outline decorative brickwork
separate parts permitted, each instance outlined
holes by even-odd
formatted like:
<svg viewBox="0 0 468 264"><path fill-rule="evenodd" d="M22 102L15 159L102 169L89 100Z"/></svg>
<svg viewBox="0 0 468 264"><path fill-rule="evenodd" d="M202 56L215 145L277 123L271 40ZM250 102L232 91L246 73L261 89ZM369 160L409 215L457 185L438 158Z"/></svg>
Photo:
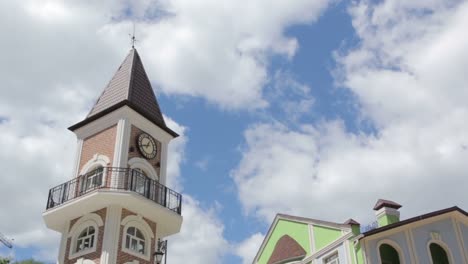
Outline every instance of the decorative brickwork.
<svg viewBox="0 0 468 264"><path fill-rule="evenodd" d="M145 159L145 157L139 152L138 147L138 143L137 143L139 135L145 131L140 130L139 128L132 125L131 130L129 149L128 159L130 160L132 158L136 157ZM160 176L161 149L162 144L156 139L155 139L157 146L157 154L155 158L153 159L147 160Z"/></svg>
<svg viewBox="0 0 468 264"><path fill-rule="evenodd" d="M70 248L72 244L71 238L68 238L67 241L65 255L65 260L64 264L74 264L79 258L83 258L91 260L95 262L95 263L99 263L100 261L101 254L102 250L102 245L104 233L104 229L105 225L99 227L97 240L95 241L96 245L96 251L75 258L69 259L70 252ZM99 210L98 211L92 212L100 216L103 221L105 221L106 217L107 208L103 208ZM70 221L70 227L69 232L73 226L81 217L74 219Z"/></svg>
<svg viewBox="0 0 468 264"><path fill-rule="evenodd" d="M112 162L114 155L114 151L116 139L116 125L113 126L102 131L84 140L82 148L80 160L79 173L83 167L88 161L92 159L95 154L99 154L107 156L110 160L111 164L108 165L112 167Z"/></svg>
<svg viewBox="0 0 468 264"><path fill-rule="evenodd" d="M152 253L153 253L155 248L156 238L150 239L150 261L140 258L122 251L122 244L123 242L121 238L123 237L124 227L123 225L120 225L120 231L118 247L117 263L120 264L133 261L134 260L138 260L140 264L150 264L154 263L154 258ZM133 215L138 215L124 208L122 210L121 220L128 216ZM156 223L145 218L142 219L147 222L149 226L150 226L153 233L156 234Z"/></svg>

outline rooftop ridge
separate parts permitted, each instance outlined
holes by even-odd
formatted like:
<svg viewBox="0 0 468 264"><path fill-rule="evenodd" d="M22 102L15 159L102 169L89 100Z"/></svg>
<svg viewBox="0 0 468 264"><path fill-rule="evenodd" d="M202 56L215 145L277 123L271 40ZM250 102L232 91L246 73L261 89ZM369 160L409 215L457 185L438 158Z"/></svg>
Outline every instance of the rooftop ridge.
<svg viewBox="0 0 468 264"><path fill-rule="evenodd" d="M172 135L177 137L176 133L167 127L154 91L145 70L141 59L136 49L132 48L129 52L104 89L88 114L86 119L70 127L69 130L74 130L106 114L115 110L124 105L128 105L134 110L141 114L147 119Z"/></svg>

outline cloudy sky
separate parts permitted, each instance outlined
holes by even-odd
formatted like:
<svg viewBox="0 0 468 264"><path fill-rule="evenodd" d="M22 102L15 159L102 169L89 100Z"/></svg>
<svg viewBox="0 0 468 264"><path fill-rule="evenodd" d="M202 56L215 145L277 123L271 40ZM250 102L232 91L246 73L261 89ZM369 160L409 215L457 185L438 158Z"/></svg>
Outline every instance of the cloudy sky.
<svg viewBox="0 0 468 264"><path fill-rule="evenodd" d="M183 135L171 143L169 184L184 194L182 233L170 238L169 263L250 263L275 214L279 212L339 222L351 217L364 224L374 221L372 206L379 197L402 203L402 218L456 205L468 210L466 190L468 185L468 40L465 33L468 22L468 2L440 0L380 0L376 1L304 0L191 0L91 1L32 0L18 1L0 0L0 169L0 232L16 240L14 253L1 246L0 255L14 254L19 259L32 257L51 262L57 257L59 235L45 228L41 215L45 207L48 189L70 178L76 145L75 135L66 129L84 117L129 50L132 23L136 23L137 47L169 125Z"/></svg>

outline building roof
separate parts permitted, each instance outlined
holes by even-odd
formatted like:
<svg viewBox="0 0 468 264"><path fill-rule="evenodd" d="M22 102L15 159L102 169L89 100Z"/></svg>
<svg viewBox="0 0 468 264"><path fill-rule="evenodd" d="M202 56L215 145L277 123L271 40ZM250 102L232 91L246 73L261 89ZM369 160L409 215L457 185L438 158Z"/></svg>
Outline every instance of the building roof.
<svg viewBox="0 0 468 264"><path fill-rule="evenodd" d="M277 242L273 251L267 263L267 264L282 263L283 261L297 259L302 259L306 255L306 251L292 238L288 235L283 235Z"/></svg>
<svg viewBox="0 0 468 264"><path fill-rule="evenodd" d="M349 225L360 225L360 223L355 220L351 218L347 220L344 224Z"/></svg>
<svg viewBox="0 0 468 264"><path fill-rule="evenodd" d="M285 214L278 213L269 228L263 240L261 245L254 258L253 263L260 257L260 253L262 252L264 247L268 241L270 236L279 220L284 220L293 221L297 222L310 224L314 225L318 225L335 228L340 229L347 228L351 228L351 224L344 224L326 221L311 218L296 216Z"/></svg>
<svg viewBox="0 0 468 264"><path fill-rule="evenodd" d="M87 116L86 119L68 128L73 131L102 116L126 105L142 115L150 121L158 126L173 136L179 136L166 126L165 122L155 95L148 77L146 73L140 57L136 49L132 48L100 96Z"/></svg>
<svg viewBox="0 0 468 264"><path fill-rule="evenodd" d="M466 216L468 216L468 213L460 208L456 206L455 206L453 207L452 207L436 211L421 215L417 216L401 221L391 224L378 228L365 232L362 234L364 238L365 237L369 236L389 230L395 228L409 224L414 222L433 217L438 216L443 214L457 211Z"/></svg>
<svg viewBox="0 0 468 264"><path fill-rule="evenodd" d="M308 223L312 224L328 226L336 228L349 228L349 225L345 223L344 224L328 221L320 220L311 218L296 216L285 214L278 213L276 217L275 218L295 221Z"/></svg>
<svg viewBox="0 0 468 264"><path fill-rule="evenodd" d="M388 200L383 199L379 199L375 205L373 209L374 210L378 210L382 208L383 207L387 207L391 208L398 209L402 207L403 206L395 202Z"/></svg>

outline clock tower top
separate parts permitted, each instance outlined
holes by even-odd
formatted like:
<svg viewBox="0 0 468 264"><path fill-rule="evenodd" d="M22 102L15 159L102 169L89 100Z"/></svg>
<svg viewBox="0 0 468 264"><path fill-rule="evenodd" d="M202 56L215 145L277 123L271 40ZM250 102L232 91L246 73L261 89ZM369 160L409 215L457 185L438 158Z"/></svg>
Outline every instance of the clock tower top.
<svg viewBox="0 0 468 264"><path fill-rule="evenodd" d="M47 227L62 234L59 253L58 263L63 264L155 264L155 252L161 253L162 242L167 237L179 232L182 224L182 195L166 186L169 142L179 135L167 126L137 50L132 48L84 120L70 127L77 137L77 149L75 163L71 179L50 189L46 208L43 217Z"/></svg>
<svg viewBox="0 0 468 264"><path fill-rule="evenodd" d="M140 57L136 49L132 48L102 93L85 119L69 128L72 132L107 114L124 106L129 107L143 116L151 122L159 127L175 138L178 134L166 126L162 113L148 77L146 73Z"/></svg>

